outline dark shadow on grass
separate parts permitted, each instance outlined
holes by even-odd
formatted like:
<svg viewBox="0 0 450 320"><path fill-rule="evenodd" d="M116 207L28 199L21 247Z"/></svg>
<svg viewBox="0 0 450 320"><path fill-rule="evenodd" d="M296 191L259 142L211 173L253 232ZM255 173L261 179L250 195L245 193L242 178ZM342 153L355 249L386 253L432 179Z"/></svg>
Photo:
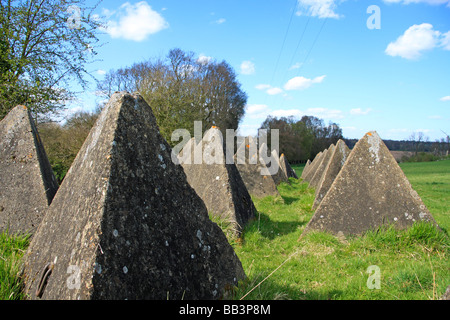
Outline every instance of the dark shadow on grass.
<svg viewBox="0 0 450 320"><path fill-rule="evenodd" d="M248 279L240 284L240 292L235 294L232 299L238 300L247 293L252 290L243 300L338 300L343 298L346 292L336 289L332 289L328 291L313 290L309 289L303 290L295 288L290 286L282 285L270 278L267 279L257 287L254 287L263 280L264 276L263 274L253 279Z"/></svg>
<svg viewBox="0 0 450 320"><path fill-rule="evenodd" d="M272 240L277 237L285 235L297 231L300 226L306 225L307 221L306 222L300 221L272 221L269 216L262 212L256 212L256 218L249 224L248 224L244 231L244 235L251 232L260 232L261 235L266 238Z"/></svg>
<svg viewBox="0 0 450 320"><path fill-rule="evenodd" d="M285 204L288 205L292 204L292 203L300 200L299 197L294 197L282 196L283 199Z"/></svg>

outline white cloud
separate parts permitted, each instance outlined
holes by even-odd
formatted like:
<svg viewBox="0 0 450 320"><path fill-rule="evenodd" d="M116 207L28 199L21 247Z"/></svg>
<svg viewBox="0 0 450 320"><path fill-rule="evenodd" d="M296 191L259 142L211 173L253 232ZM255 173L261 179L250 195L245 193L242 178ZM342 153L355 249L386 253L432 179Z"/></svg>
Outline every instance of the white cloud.
<svg viewBox="0 0 450 320"><path fill-rule="evenodd" d="M450 96L445 96L441 98L440 101L447 102L445 101L450 101Z"/></svg>
<svg viewBox="0 0 450 320"><path fill-rule="evenodd" d="M226 22L226 19L225 18L221 18L215 21L213 22L217 24L222 24Z"/></svg>
<svg viewBox="0 0 450 320"><path fill-rule="evenodd" d="M102 15L106 18L108 19L112 17L111 16L115 14L116 12L115 10L111 10L104 8L102 10Z"/></svg>
<svg viewBox="0 0 450 320"><path fill-rule="evenodd" d="M267 116L270 112L270 110L268 106L263 104L250 104L246 106L246 115L247 115L254 119L263 119L267 117Z"/></svg>
<svg viewBox="0 0 450 320"><path fill-rule="evenodd" d="M58 114L59 115L52 116L52 120L56 121L57 122L61 125L63 125L67 122L67 118L68 119L75 115L76 113L86 111L80 106L73 106L75 107L70 107L66 109L61 110Z"/></svg>
<svg viewBox="0 0 450 320"><path fill-rule="evenodd" d="M383 2L388 3L399 3L407 5L413 3L423 3L431 5L437 5L448 4L446 5L450 7L450 0L383 0Z"/></svg>
<svg viewBox="0 0 450 320"><path fill-rule="evenodd" d="M271 112L270 115L277 118L286 117L286 118L292 116L296 118L301 118L301 117L306 114L302 111L297 109L293 109L289 110L276 110Z"/></svg>
<svg viewBox="0 0 450 320"><path fill-rule="evenodd" d="M439 41L440 32L433 30L433 25L426 23L418 25L414 25L409 28L395 41L390 43L386 48L385 53L391 56L399 56L406 59L418 59L422 55L423 51L431 50L438 45Z"/></svg>
<svg viewBox="0 0 450 320"><path fill-rule="evenodd" d="M450 31L446 32L447 33L442 34L441 42L440 43L441 47L445 50L450 50Z"/></svg>
<svg viewBox="0 0 450 320"><path fill-rule="evenodd" d="M433 119L437 120L442 119L442 116L438 115L431 115L433 116L428 116L429 119Z"/></svg>
<svg viewBox="0 0 450 320"><path fill-rule="evenodd" d="M283 91L281 88L275 87L273 88L271 88L266 91L269 95L276 95L284 92Z"/></svg>
<svg viewBox="0 0 450 320"><path fill-rule="evenodd" d="M266 90L271 88L271 86L267 84L260 84L254 87L257 89L260 90Z"/></svg>
<svg viewBox="0 0 450 320"><path fill-rule="evenodd" d="M322 108L310 108L306 110L306 114L315 116L319 118L330 119L340 119L344 118L343 112L341 110Z"/></svg>
<svg viewBox="0 0 450 320"><path fill-rule="evenodd" d="M270 108L266 105L262 104L249 104L251 105L247 105L246 108L247 113L250 114L258 113L264 111L266 111Z"/></svg>
<svg viewBox="0 0 450 320"><path fill-rule="evenodd" d="M302 66L302 63L298 62L296 63L289 68L289 70L293 70L298 69Z"/></svg>
<svg viewBox="0 0 450 320"><path fill-rule="evenodd" d="M267 84L260 84L255 86L255 88L259 90L263 90L266 91L267 94L272 95L276 95L280 94L284 92L281 88L277 87L273 87Z"/></svg>
<svg viewBox="0 0 450 320"><path fill-rule="evenodd" d="M238 135L240 136L244 136L246 137L250 135L252 136L256 136L258 133L258 129L260 128L260 124L243 124L238 127Z"/></svg>
<svg viewBox="0 0 450 320"><path fill-rule="evenodd" d="M272 111L268 114L275 117L286 117L293 116L300 119L302 117L306 115L313 116L323 119L331 120L342 119L344 118L343 112L341 110L322 108L309 108L305 110L294 109L282 110L281 109Z"/></svg>
<svg viewBox="0 0 450 320"><path fill-rule="evenodd" d="M205 65L211 62L213 59L212 57L206 56L202 54L201 54L197 60L197 62L203 65Z"/></svg>
<svg viewBox="0 0 450 320"><path fill-rule="evenodd" d="M284 86L285 91L286 90L302 90L308 88L313 84L320 83L325 79L326 75L322 75L324 76L320 76L313 79L309 79L301 76L290 79Z"/></svg>
<svg viewBox="0 0 450 320"><path fill-rule="evenodd" d="M298 0L298 6L300 10L297 13L297 15L306 15L314 17L323 18L336 18L336 19L341 17L339 14L335 13L336 6L336 0Z"/></svg>
<svg viewBox="0 0 450 320"><path fill-rule="evenodd" d="M417 129L416 132L421 132L425 134L429 133L433 130L429 129Z"/></svg>
<svg viewBox="0 0 450 320"><path fill-rule="evenodd" d="M360 108L354 108L356 109L351 109L350 112L351 115L366 115L372 111L373 110L369 108L365 110L363 110Z"/></svg>
<svg viewBox="0 0 450 320"><path fill-rule="evenodd" d="M107 72L105 70L99 69L95 72L99 75L105 75Z"/></svg>
<svg viewBox="0 0 450 320"><path fill-rule="evenodd" d="M243 61L240 67L241 71L241 74L248 75L254 74L255 72L255 64L250 61Z"/></svg>
<svg viewBox="0 0 450 320"><path fill-rule="evenodd" d="M116 19L107 21L106 32L113 38L120 38L139 42L147 39L149 35L154 34L169 27L169 25L165 19L157 12L153 10L149 4L145 1L142 1L135 4L131 4L127 2L122 5L117 12L110 11L106 9L104 11L112 18Z"/></svg>

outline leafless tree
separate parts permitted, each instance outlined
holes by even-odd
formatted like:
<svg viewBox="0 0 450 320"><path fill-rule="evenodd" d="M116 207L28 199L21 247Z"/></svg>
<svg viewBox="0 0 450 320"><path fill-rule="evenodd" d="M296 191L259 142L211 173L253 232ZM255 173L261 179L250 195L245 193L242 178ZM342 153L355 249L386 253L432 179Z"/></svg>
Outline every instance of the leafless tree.
<svg viewBox="0 0 450 320"><path fill-rule="evenodd" d="M217 126L224 135L227 128L236 130L244 114L247 97L246 93L242 91L241 86L232 67L225 61L217 62L211 59L207 61L198 59L193 52L185 52L180 49L171 49L165 59L155 59L137 63L129 67L108 72L104 80L98 86L98 90L106 97L110 97L113 92L125 90L131 92L139 92L151 107L156 118L162 134L170 144L172 132L176 129L186 129L193 133L194 121L202 121L204 131L212 126Z"/></svg>

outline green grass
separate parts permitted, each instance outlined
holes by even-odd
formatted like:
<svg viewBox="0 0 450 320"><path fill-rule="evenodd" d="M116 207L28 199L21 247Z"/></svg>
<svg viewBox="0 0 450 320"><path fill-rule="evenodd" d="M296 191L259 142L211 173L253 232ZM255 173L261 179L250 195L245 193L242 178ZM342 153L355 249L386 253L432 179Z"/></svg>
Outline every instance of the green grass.
<svg viewBox="0 0 450 320"><path fill-rule="evenodd" d="M450 234L450 160L441 160L443 161L415 163L401 163L400 166L404 172L413 187L418 193L429 210L437 221L441 228L446 229Z"/></svg>
<svg viewBox="0 0 450 320"><path fill-rule="evenodd" d="M283 183L278 187L282 198L268 197L254 200L258 213L256 219L247 225L240 240L233 238L232 228L228 222L214 219L224 230L241 261L247 276L233 292L233 299L292 299L299 300L322 299L344 299L349 300L372 299L398 299L405 300L438 299L450 283L450 242L447 232L438 232L425 223L418 223L404 232L387 227L375 232L368 232L364 236L339 239L329 234L320 232L311 233L301 238L302 232L314 213L311 209L314 198L314 190L307 188L307 184L291 178L289 184ZM423 163L405 163L401 166L411 183L444 231L450 231L450 160L437 162ZM28 237L7 237L3 233L0 237L0 299L21 299L20 284L17 278L21 258L29 242ZM367 273L369 266L378 266L380 271L380 289L369 289L367 284L371 274ZM293 166L300 177L303 166Z"/></svg>
<svg viewBox="0 0 450 320"><path fill-rule="evenodd" d="M383 228L375 232L368 232L364 236L339 239L327 233L319 232L311 233L299 239L307 223L313 215L311 208L314 198L313 190L307 188L307 184L291 178L291 185L281 183L279 190L285 202L275 202L272 197L253 200L260 215L259 219L249 224L246 228L241 242L233 242L234 248L242 263L248 278L239 285L234 295L235 299L292 299L296 300L325 299L363 300L368 299L395 299L406 300L439 299L450 283L450 270L449 265L450 241L446 232L441 232L426 223L418 223L407 230L400 231L390 227ZM449 195L450 161L442 162L403 164L402 168L443 230L448 230L450 214L448 211L450 202ZM378 266L380 271L380 289L369 289L367 284L371 274L367 273L369 266ZM304 166L295 166L299 177Z"/></svg>
<svg viewBox="0 0 450 320"><path fill-rule="evenodd" d="M22 299L21 284L17 276L19 272L21 260L22 257L29 244L29 236L21 235L10 236L6 233L0 233L0 300L15 300Z"/></svg>

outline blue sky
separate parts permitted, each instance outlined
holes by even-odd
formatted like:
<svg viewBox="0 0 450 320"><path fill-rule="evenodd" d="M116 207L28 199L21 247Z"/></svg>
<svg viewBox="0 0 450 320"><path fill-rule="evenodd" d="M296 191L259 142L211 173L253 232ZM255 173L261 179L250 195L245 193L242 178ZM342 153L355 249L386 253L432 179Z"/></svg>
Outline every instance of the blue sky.
<svg viewBox="0 0 450 320"><path fill-rule="evenodd" d="M340 124L345 137L360 139L367 131L376 130L383 139L406 139L414 132L422 131L431 141L445 137L441 130L450 133L450 0L261 0L152 0L142 1L104 0L94 12L105 18L109 27L100 38L104 45L97 49L99 61L89 65L88 70L99 80L107 70L123 67L151 58L164 57L170 49L177 47L185 51L193 51L200 57L225 60L235 69L243 89L248 95L247 113L239 128L242 135L254 134L267 116L296 116L311 115ZM70 106L71 110L93 110L97 101L95 84L81 96L80 100ZM380 24L377 28L368 28L368 21ZM370 5L375 5L379 13L367 10Z"/></svg>

